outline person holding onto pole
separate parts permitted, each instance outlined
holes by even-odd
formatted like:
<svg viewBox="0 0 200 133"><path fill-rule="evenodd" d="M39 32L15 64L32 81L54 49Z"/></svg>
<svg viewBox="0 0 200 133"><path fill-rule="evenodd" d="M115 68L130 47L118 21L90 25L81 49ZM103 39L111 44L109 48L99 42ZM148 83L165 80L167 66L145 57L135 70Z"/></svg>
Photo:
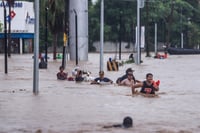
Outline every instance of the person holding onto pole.
<svg viewBox="0 0 200 133"><path fill-rule="evenodd" d="M146 76L146 80L142 82L136 83L138 84L133 84L131 88L132 90L132 95L137 94L137 91L134 89L141 87L140 93L145 94L151 94L155 95L155 92L158 91L159 91L159 86L160 82L159 80L155 82L153 79L153 74L151 73L147 73Z"/></svg>

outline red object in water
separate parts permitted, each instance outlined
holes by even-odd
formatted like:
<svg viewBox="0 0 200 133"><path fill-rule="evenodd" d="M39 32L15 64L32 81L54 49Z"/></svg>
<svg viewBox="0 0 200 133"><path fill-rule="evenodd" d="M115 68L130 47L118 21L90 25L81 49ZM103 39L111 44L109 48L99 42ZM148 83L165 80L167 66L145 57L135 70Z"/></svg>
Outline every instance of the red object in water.
<svg viewBox="0 0 200 133"><path fill-rule="evenodd" d="M157 80L156 83L157 86L159 86L160 82L160 80Z"/></svg>
<svg viewBox="0 0 200 133"><path fill-rule="evenodd" d="M167 58L167 53L165 53L164 56L164 58Z"/></svg>

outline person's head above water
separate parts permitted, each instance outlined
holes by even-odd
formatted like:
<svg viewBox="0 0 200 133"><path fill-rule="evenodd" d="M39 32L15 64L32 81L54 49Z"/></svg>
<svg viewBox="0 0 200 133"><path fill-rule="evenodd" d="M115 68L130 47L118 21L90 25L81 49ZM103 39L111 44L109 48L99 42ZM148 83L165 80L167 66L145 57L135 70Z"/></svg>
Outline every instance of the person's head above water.
<svg viewBox="0 0 200 133"><path fill-rule="evenodd" d="M133 122L131 117L128 116L124 118L123 123L123 127L125 128L129 128L133 126Z"/></svg>
<svg viewBox="0 0 200 133"><path fill-rule="evenodd" d="M123 119L123 123L121 124L108 125L103 127L104 128L114 128L112 127L117 128L131 128L133 125L133 121L131 117L128 116Z"/></svg>
<svg viewBox="0 0 200 133"><path fill-rule="evenodd" d="M64 67L62 66L60 66L59 69L60 71L64 71Z"/></svg>
<svg viewBox="0 0 200 133"><path fill-rule="evenodd" d="M131 68L127 68L126 70L126 74L131 73L133 73L135 71Z"/></svg>

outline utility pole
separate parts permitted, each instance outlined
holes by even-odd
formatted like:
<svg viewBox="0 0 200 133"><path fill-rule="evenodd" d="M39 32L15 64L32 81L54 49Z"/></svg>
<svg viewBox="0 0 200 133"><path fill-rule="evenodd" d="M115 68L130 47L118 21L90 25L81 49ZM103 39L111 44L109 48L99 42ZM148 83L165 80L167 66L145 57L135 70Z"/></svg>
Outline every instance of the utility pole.
<svg viewBox="0 0 200 133"><path fill-rule="evenodd" d="M5 63L5 74L9 73L8 72L8 69L7 66L8 68L7 63L7 30L6 17L6 7L4 1L5 0L1 1L3 2L4 12L4 49Z"/></svg>
<svg viewBox="0 0 200 133"><path fill-rule="evenodd" d="M182 6L181 9L181 20L180 18L181 24L181 48L183 48L183 38L182 25Z"/></svg>
<svg viewBox="0 0 200 133"><path fill-rule="evenodd" d="M75 9L73 10L75 14L75 32L76 36L75 34L76 38L75 36L76 40L76 67L78 64L78 27L77 29L78 25L77 20L78 22L77 17L77 13Z"/></svg>
<svg viewBox="0 0 200 133"><path fill-rule="evenodd" d="M8 57L11 57L11 2L8 2L9 10L9 12L8 25L9 23L8 28Z"/></svg>
<svg viewBox="0 0 200 133"><path fill-rule="evenodd" d="M155 36L154 34L155 38L155 40L154 38L155 42L154 44L155 46L154 45L155 51L155 57L157 54L157 23L155 23Z"/></svg>
<svg viewBox="0 0 200 133"><path fill-rule="evenodd" d="M146 29L147 35L146 40L147 38L146 45L146 57L151 57L149 49L149 29L150 29L148 24L149 16L149 0L147 0L146 3L146 19L147 17L146 22Z"/></svg>
<svg viewBox="0 0 200 133"><path fill-rule="evenodd" d="M33 79L33 92L36 96L39 92L39 65L38 61L39 45L39 0L35 0L35 23L34 28L35 32L34 37L34 64Z"/></svg>
<svg viewBox="0 0 200 133"><path fill-rule="evenodd" d="M101 44L100 49L100 71L103 71L103 65L104 67L103 62L103 55L104 51L103 53L104 49L104 0L101 0L101 11L100 26L100 46Z"/></svg>
<svg viewBox="0 0 200 133"><path fill-rule="evenodd" d="M48 45L47 47L48 43L48 7L46 7L45 10L45 61L47 64L48 67L48 54L47 56L48 52Z"/></svg>
<svg viewBox="0 0 200 133"><path fill-rule="evenodd" d="M121 60L121 42L122 42L121 38L121 34L122 20L122 13L124 12L120 11L120 18L119 31L119 60Z"/></svg>
<svg viewBox="0 0 200 133"><path fill-rule="evenodd" d="M69 5L69 0L65 0L65 6L64 21L64 27L63 42L64 42L63 49L63 53L62 64L63 68L65 68L66 62L66 50L68 39L68 13L69 7L68 9Z"/></svg>
<svg viewBox="0 0 200 133"><path fill-rule="evenodd" d="M140 56L140 51L141 53L140 48L140 41L141 43L140 36L140 4L139 6L140 0L137 0L137 40L136 38L137 42L136 40L137 44L137 57L136 64L139 65L140 63L140 59L141 61Z"/></svg>

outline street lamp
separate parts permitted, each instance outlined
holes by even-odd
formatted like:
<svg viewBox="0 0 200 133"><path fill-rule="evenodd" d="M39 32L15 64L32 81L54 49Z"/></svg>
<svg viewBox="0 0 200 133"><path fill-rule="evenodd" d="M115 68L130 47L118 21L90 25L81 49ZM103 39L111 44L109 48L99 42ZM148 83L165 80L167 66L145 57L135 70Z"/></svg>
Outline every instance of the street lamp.
<svg viewBox="0 0 200 133"><path fill-rule="evenodd" d="M77 13L75 9L73 9L73 10L75 14L75 30L76 34L75 32L76 36L76 67L78 64L78 36L77 23Z"/></svg>
<svg viewBox="0 0 200 133"><path fill-rule="evenodd" d="M122 13L124 12L120 11L120 18L119 31L119 60L121 60L121 40L122 42L121 38L121 34L122 20Z"/></svg>
<svg viewBox="0 0 200 133"><path fill-rule="evenodd" d="M39 41L39 9L40 11L39 6L39 0L35 0L35 11L34 9L35 14L35 18L34 33L35 31L34 36L34 63L33 78L33 92L36 96L39 92L39 72L38 68L39 66L38 59L39 47L38 49Z"/></svg>
<svg viewBox="0 0 200 133"><path fill-rule="evenodd" d="M48 49L47 45L48 43L48 7L46 7L45 10L45 58L46 64L48 62L47 58L48 59L47 53L48 54L47 50L48 52L47 48Z"/></svg>
<svg viewBox="0 0 200 133"><path fill-rule="evenodd" d="M104 51L103 53L104 49L104 0L101 0L101 13L100 17L101 15L100 20L100 46L101 44L100 49L100 71L103 71L103 66L104 68L103 63L103 55Z"/></svg>
<svg viewBox="0 0 200 133"><path fill-rule="evenodd" d="M68 16L69 4L69 0L65 0L65 4L64 2L65 6L64 19L64 29L63 42L64 42L63 49L63 53L62 64L63 68L65 68L66 62L66 47L68 40L67 42L68 38Z"/></svg>
<svg viewBox="0 0 200 133"><path fill-rule="evenodd" d="M188 25L187 23L187 46L189 46L191 42L191 36L190 32L191 34L190 30L191 18L189 18L191 17L187 18L188 23L187 21Z"/></svg>
<svg viewBox="0 0 200 133"><path fill-rule="evenodd" d="M136 33L137 36L136 41L137 39L136 43L137 41L137 57L136 64L139 65L140 63L140 59L141 61L140 57L140 53L141 55L140 50L140 41L141 43L140 36L140 0L137 0L137 35Z"/></svg>
<svg viewBox="0 0 200 133"><path fill-rule="evenodd" d="M8 72L7 67L7 54L8 56L7 49L7 30L6 17L6 4L5 6L4 0L1 2L3 2L4 12L4 48L5 62L5 74L9 73Z"/></svg>
<svg viewBox="0 0 200 133"><path fill-rule="evenodd" d="M181 20L180 18L181 24L181 48L183 48L183 38L182 25L182 6L181 9Z"/></svg>

